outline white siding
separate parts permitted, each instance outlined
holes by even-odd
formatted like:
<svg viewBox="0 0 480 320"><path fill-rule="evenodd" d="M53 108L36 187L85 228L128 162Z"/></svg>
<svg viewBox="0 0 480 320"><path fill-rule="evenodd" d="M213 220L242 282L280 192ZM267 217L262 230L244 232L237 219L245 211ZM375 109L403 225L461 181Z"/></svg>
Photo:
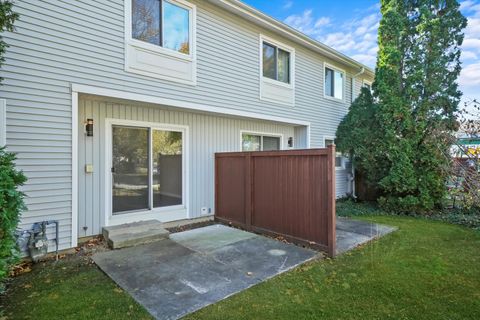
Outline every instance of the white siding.
<svg viewBox="0 0 480 320"><path fill-rule="evenodd" d="M72 83L94 86L206 105L260 113L311 122L311 147L323 147L323 135L334 135L337 125L347 111L350 103L351 76L359 71L340 66L347 71L346 102L335 102L323 98L323 62L338 65L307 49L283 39L205 1L191 1L197 5L197 87L127 73L124 69L124 0L43 0L16 0L14 9L20 14L15 33L4 33L5 39L10 46L7 51L6 62L0 74L5 79L0 90L0 98L7 99L7 144L10 150L18 153L18 164L30 179L25 187L29 211L23 215L21 227L28 228L36 220L59 219L61 226L61 248L70 247L72 193L71 189L72 141L71 112L72 105L70 89ZM296 49L295 92L295 103L293 107L259 100L259 51L258 41L260 33L277 39ZM337 171L337 194L345 192L346 186L342 174ZM206 125L203 130L213 130ZM196 197L209 196L199 193Z"/></svg>

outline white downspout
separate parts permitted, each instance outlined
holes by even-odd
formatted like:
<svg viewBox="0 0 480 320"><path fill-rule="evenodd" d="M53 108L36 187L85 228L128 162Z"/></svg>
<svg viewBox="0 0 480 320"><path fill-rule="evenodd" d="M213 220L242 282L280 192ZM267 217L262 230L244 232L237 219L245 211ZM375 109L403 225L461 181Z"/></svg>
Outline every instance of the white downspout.
<svg viewBox="0 0 480 320"><path fill-rule="evenodd" d="M355 169L353 164L353 160L352 158L351 169L351 179L350 183L351 183L352 196L355 200L357 198L356 194L355 185ZM363 66L360 71L356 74L352 76L351 87L351 101L353 104L354 98L355 78L365 73L365 69Z"/></svg>

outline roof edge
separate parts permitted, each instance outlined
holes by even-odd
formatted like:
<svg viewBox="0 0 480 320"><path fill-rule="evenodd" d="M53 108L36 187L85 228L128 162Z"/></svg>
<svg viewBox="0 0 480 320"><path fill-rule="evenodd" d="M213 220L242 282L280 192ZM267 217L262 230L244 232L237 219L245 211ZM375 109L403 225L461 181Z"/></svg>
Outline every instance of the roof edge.
<svg viewBox="0 0 480 320"><path fill-rule="evenodd" d="M291 40L310 49L312 49L338 62L360 69L364 68L366 72L370 74L373 78L374 74L373 69L338 51L318 41L280 21L270 16L251 6L246 4L239 0L208 0L208 1L229 11L256 23L277 33L282 33L288 37Z"/></svg>

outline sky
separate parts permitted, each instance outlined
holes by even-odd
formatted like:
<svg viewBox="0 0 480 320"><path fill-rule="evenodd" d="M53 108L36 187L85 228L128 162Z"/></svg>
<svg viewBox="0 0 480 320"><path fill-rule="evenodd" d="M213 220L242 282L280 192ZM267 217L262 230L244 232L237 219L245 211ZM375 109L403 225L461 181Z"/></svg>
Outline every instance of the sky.
<svg viewBox="0 0 480 320"><path fill-rule="evenodd" d="M371 0L342 0L338 1L324 0L243 0L248 4L299 30L313 38L373 68L375 68L377 48L377 33L379 21L381 17L379 9L379 1ZM462 65L463 69L459 80L460 88L463 93L463 101L469 101L475 98L480 101L480 0L465 0L460 2L462 13L468 18L468 26L465 30L465 39L462 48Z"/></svg>

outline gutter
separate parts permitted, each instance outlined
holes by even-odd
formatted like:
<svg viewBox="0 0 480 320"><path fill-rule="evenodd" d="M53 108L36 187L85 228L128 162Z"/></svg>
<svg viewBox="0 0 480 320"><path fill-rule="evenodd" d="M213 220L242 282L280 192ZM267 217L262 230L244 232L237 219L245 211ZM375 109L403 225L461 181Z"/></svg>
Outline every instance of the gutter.
<svg viewBox="0 0 480 320"><path fill-rule="evenodd" d="M353 159L352 157L351 170L351 176L350 181L352 188L352 197L355 199L357 199L355 187L355 169ZM362 67L360 71L356 74L352 76L351 87L351 100L353 103L354 99L354 95L355 79L361 75L363 75L364 74L366 70L365 67Z"/></svg>

